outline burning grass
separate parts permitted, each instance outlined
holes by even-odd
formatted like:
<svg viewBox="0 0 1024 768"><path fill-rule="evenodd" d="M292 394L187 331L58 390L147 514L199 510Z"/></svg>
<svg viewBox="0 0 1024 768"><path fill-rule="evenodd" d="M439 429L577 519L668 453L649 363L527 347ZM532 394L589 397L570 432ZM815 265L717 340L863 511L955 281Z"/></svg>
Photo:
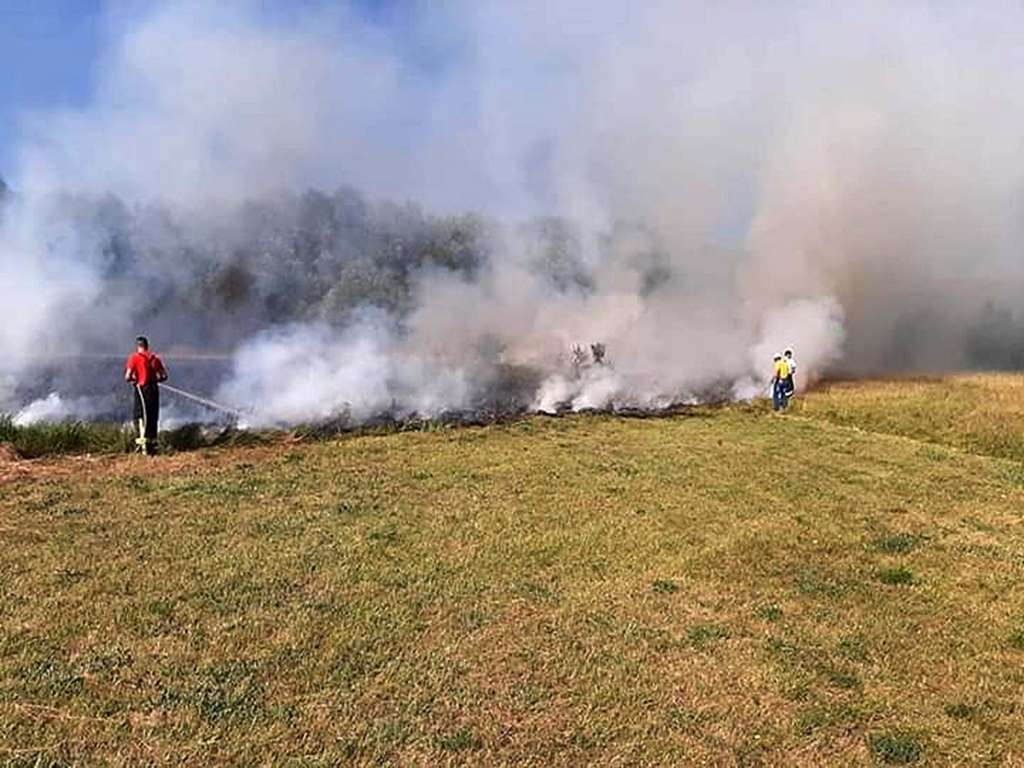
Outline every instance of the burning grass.
<svg viewBox="0 0 1024 768"><path fill-rule="evenodd" d="M1024 749L1019 710L1024 602L1017 588L1024 548L1020 525L1024 487L1013 479L1020 462L868 430L881 405L845 405L867 416L864 424L839 425L835 414L811 415L852 394L873 399L869 385L811 395L793 415L777 417L758 407L729 407L659 421L589 416L533 419L475 428L398 433L195 452L150 460L134 456L52 464L69 470L6 485L0 496L0 760L37 764L500 764L975 764L1009 762Z"/></svg>
<svg viewBox="0 0 1024 768"><path fill-rule="evenodd" d="M957 376L829 383L793 402L793 414L877 432L907 436L934 444L940 453L945 445L970 452L1024 461L1024 378L1007 374L978 374ZM405 431L422 431L517 422L529 416L526 408L513 399L483 405L476 410L447 412L434 419L400 418L386 412L358 424L345 417L314 424L299 425L289 430L251 431L223 425L188 424L161 432L160 441L163 452L263 442L331 439L343 434L388 434ZM135 443L124 425L73 421L16 426L10 417L0 414L0 444L9 444L20 457L27 458L66 454L110 454L131 451ZM684 415L704 415L727 404L728 386L705 391L706 405L677 404L651 410L621 408L614 415L635 418L661 418ZM732 406L763 412L765 400L750 405ZM1024 469L1020 470L1019 479L1024 484ZM571 415L564 408L557 415Z"/></svg>

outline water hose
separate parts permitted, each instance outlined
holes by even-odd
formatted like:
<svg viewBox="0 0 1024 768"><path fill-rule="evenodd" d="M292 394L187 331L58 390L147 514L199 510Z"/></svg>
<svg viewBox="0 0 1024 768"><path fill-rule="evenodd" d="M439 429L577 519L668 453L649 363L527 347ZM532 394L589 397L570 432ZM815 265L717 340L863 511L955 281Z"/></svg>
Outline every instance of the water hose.
<svg viewBox="0 0 1024 768"><path fill-rule="evenodd" d="M144 454L148 452L148 414L144 395L141 386L136 382L135 387L141 406L143 417L140 424L140 433L136 441L136 447L141 450Z"/></svg>
<svg viewBox="0 0 1024 768"><path fill-rule="evenodd" d="M214 401L194 394L168 384L165 382L160 384L161 388L209 408L223 412L236 417L242 416L242 412L237 409L222 405Z"/></svg>

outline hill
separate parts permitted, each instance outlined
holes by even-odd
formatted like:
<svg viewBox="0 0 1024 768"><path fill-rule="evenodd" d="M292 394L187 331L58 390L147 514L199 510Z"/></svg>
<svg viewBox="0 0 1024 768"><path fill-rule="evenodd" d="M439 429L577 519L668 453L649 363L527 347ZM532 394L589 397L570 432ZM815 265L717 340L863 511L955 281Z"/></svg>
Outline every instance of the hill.
<svg viewBox="0 0 1024 768"><path fill-rule="evenodd" d="M682 417L642 420L595 416L530 419L506 425L204 451L146 461L136 457L66 458L35 462L0 490L0 757L14 765L135 764L664 764L813 765L926 762L939 765L1018 764L1024 757L1019 695L1024 679L1024 596L1019 588L1024 552L1023 377L989 376L830 385L778 417L758 405L696 410Z"/></svg>

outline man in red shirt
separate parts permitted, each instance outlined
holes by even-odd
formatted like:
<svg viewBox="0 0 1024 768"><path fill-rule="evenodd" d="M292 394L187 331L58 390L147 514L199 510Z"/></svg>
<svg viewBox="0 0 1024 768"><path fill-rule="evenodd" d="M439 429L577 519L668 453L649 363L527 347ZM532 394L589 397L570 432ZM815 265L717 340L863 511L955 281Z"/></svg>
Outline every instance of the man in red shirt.
<svg viewBox="0 0 1024 768"><path fill-rule="evenodd" d="M160 358L149 349L148 339L143 335L136 338L137 351L128 358L125 369L125 381L133 385L134 391L134 408L133 417L138 433L136 444L138 450L147 455L156 454L159 412L159 383L167 380L168 374Z"/></svg>

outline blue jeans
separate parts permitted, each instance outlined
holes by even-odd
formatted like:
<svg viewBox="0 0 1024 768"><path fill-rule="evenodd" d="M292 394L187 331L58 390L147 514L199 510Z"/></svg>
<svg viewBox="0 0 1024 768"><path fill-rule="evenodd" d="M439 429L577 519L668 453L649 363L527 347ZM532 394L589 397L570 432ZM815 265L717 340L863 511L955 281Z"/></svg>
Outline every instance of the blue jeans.
<svg viewBox="0 0 1024 768"><path fill-rule="evenodd" d="M773 410L778 411L785 409L787 404L788 396L785 382L781 380L776 379L773 384L772 390Z"/></svg>

